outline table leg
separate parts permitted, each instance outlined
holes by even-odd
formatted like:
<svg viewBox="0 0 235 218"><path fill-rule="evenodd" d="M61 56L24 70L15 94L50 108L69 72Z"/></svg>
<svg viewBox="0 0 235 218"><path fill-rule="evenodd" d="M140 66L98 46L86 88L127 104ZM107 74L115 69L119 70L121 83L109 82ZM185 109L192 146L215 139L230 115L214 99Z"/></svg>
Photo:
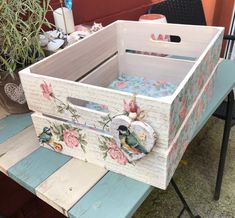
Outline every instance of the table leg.
<svg viewBox="0 0 235 218"><path fill-rule="evenodd" d="M200 218L200 216L196 215L198 216L194 216L192 212L185 199L184 198L183 194L181 193L178 187L172 177L171 182L171 183L176 193L180 199L183 204L183 208L177 218L180 218L185 210L186 210L191 218Z"/></svg>
<svg viewBox="0 0 235 218"><path fill-rule="evenodd" d="M229 136L232 123L233 112L234 100L234 95L233 91L231 91L228 96L227 106L226 111L226 117L224 127L224 131L223 136L221 149L220 156L219 164L218 168L216 184L214 195L214 200L219 200L223 176L226 157L228 145Z"/></svg>

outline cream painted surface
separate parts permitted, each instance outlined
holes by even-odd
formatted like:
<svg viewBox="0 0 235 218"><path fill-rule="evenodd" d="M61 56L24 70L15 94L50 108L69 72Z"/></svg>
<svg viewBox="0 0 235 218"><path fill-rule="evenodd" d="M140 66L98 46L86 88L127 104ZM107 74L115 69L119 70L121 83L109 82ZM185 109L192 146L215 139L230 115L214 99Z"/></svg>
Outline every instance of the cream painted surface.
<svg viewBox="0 0 235 218"><path fill-rule="evenodd" d="M76 159L72 159L53 174L42 183L36 188L36 195L43 200L66 216L68 216L68 210L85 194L107 173L107 170L90 163L84 162Z"/></svg>

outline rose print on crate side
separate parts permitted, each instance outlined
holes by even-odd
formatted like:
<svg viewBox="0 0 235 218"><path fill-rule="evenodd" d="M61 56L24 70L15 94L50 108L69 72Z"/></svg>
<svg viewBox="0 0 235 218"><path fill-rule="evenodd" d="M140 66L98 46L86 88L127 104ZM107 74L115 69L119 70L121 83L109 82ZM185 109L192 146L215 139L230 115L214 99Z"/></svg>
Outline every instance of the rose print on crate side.
<svg viewBox="0 0 235 218"><path fill-rule="evenodd" d="M201 90L204 84L205 80L205 75L204 77L203 73L202 71L198 79L198 89Z"/></svg>
<svg viewBox="0 0 235 218"><path fill-rule="evenodd" d="M100 136L102 137L98 138L100 144L99 147L102 152L103 152L103 156L104 160L106 159L108 155L109 155L111 159L116 160L118 164L125 165L128 163L128 160L123 153L120 148L119 148L114 140L110 138L104 136Z"/></svg>
<svg viewBox="0 0 235 218"><path fill-rule="evenodd" d="M71 148L76 147L79 145L79 136L77 131L75 130L69 130L65 129L67 130L63 130L63 135L65 144L69 147Z"/></svg>
<svg viewBox="0 0 235 218"><path fill-rule="evenodd" d="M121 89L125 88L127 85L127 83L122 81L121 81L117 83L116 86Z"/></svg>
<svg viewBox="0 0 235 218"><path fill-rule="evenodd" d="M54 97L51 84L47 84L44 80L44 83L42 83L41 82L40 87L42 91L43 96L48 100L50 100Z"/></svg>
<svg viewBox="0 0 235 218"><path fill-rule="evenodd" d="M65 124L60 124L50 123L50 127L44 127L42 133L40 133L38 137L41 144L49 146L49 147L58 152L61 152L63 149L63 145L68 147L72 149L80 146L83 151L85 152L85 148L87 144L86 137L86 135L82 133L82 129L73 127L69 125Z"/></svg>
<svg viewBox="0 0 235 218"><path fill-rule="evenodd" d="M71 115L72 120L77 123L80 116L77 112L75 108L72 107L69 103L65 103L58 98L57 98L53 92L52 84L44 82L40 84L40 86L42 93L43 97L50 101L53 100L55 105L56 105L57 111L57 112L61 113L65 113L65 111L68 111Z"/></svg>
<svg viewBox="0 0 235 218"><path fill-rule="evenodd" d="M182 121L185 119L187 111L186 98L183 96L181 100L181 105L180 114L179 114Z"/></svg>

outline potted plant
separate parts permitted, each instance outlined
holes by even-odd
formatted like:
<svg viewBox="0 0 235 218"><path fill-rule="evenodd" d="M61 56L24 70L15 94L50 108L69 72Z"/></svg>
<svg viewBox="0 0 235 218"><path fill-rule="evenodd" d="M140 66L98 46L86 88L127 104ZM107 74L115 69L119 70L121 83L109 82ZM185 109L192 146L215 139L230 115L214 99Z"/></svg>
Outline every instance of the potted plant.
<svg viewBox="0 0 235 218"><path fill-rule="evenodd" d="M41 28L46 26L51 27L51 25L46 18L46 14L50 8L49 3L50 0L2 0L0 4L0 107L2 107L9 113L21 113L29 111L23 92L18 73L21 69L35 62L44 57L44 52L40 45L40 34L43 30Z"/></svg>

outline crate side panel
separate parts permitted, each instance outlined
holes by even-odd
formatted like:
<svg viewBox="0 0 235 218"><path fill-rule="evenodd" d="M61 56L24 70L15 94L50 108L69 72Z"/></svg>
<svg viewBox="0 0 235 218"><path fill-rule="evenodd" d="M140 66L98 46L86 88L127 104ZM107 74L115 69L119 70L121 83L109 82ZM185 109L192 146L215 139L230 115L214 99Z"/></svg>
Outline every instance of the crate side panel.
<svg viewBox="0 0 235 218"><path fill-rule="evenodd" d="M172 57L163 57L148 55L129 53L125 53L119 56L120 72L126 74L136 76L140 76L149 79L159 81L163 81L172 83L176 85L180 84L194 64L194 62L171 58Z"/></svg>
<svg viewBox="0 0 235 218"><path fill-rule="evenodd" d="M180 131L180 135L171 147L168 149L167 154L168 158L167 163L167 182L166 186L168 185L181 159L189 144L193 138L199 122L203 115L203 114L206 110L210 100L212 99L214 91L214 87L216 76L216 70L214 70L211 79L207 82L203 88L195 106L194 105L193 110L183 126Z"/></svg>
<svg viewBox="0 0 235 218"><path fill-rule="evenodd" d="M103 117L108 115L107 113L95 111L81 106L78 107L68 102L67 98L70 97L76 99L97 103L103 105L108 108L109 113L111 117L118 115L123 114L124 108L124 101L129 102L134 98L133 94L102 88L90 85L63 80L22 72L21 77L22 83L30 110L76 122L83 125L88 125L95 128L101 128L104 126L100 122L103 118ZM156 100L152 98L146 98L142 96L137 96L136 99L138 105L144 112L144 116L143 121L152 126L158 135L158 146L167 147L169 126L169 117L170 105Z"/></svg>
<svg viewBox="0 0 235 218"><path fill-rule="evenodd" d="M43 115L33 114L32 117L36 132L38 137L41 142L41 145L47 148L79 159L85 161L98 165L115 172L163 189L165 189L166 173L165 171L166 167L166 158L153 151L146 156L139 160L131 163L127 162L124 156L116 149L112 149L113 143L115 142L106 141L106 147L100 141L106 140L103 136L112 139L110 136L91 130L82 128L76 125L72 125L65 122L42 116ZM49 134L48 129L50 129L52 135ZM45 133L50 136L47 139ZM46 132L45 126L48 130Z"/></svg>
<svg viewBox="0 0 235 218"><path fill-rule="evenodd" d="M208 51L204 57L201 62L197 67L192 75L187 82L183 88L174 100L172 104L170 115L169 141L169 145L171 143L177 133L177 132L191 108L201 90L212 73L219 60L220 56L220 52L222 43L223 33L222 32L213 45Z"/></svg>
<svg viewBox="0 0 235 218"><path fill-rule="evenodd" d="M33 73L50 76L58 78L70 80L75 81L98 65L116 52L117 52L117 35L116 24L112 24L102 30L97 32L86 38L46 58L30 67L30 68Z"/></svg>
<svg viewBox="0 0 235 218"><path fill-rule="evenodd" d="M210 41L213 37L217 31L215 28L194 26L190 25L168 24L162 24L134 22L123 22L118 24L118 49L120 53L125 53L126 49L139 51L146 52L152 52L171 55L177 55L187 57L199 57L206 48ZM171 35L178 36L182 39L179 43L163 41L153 40L153 36L157 39L159 34L166 35ZM200 31L200 36L198 35L198 31Z"/></svg>

